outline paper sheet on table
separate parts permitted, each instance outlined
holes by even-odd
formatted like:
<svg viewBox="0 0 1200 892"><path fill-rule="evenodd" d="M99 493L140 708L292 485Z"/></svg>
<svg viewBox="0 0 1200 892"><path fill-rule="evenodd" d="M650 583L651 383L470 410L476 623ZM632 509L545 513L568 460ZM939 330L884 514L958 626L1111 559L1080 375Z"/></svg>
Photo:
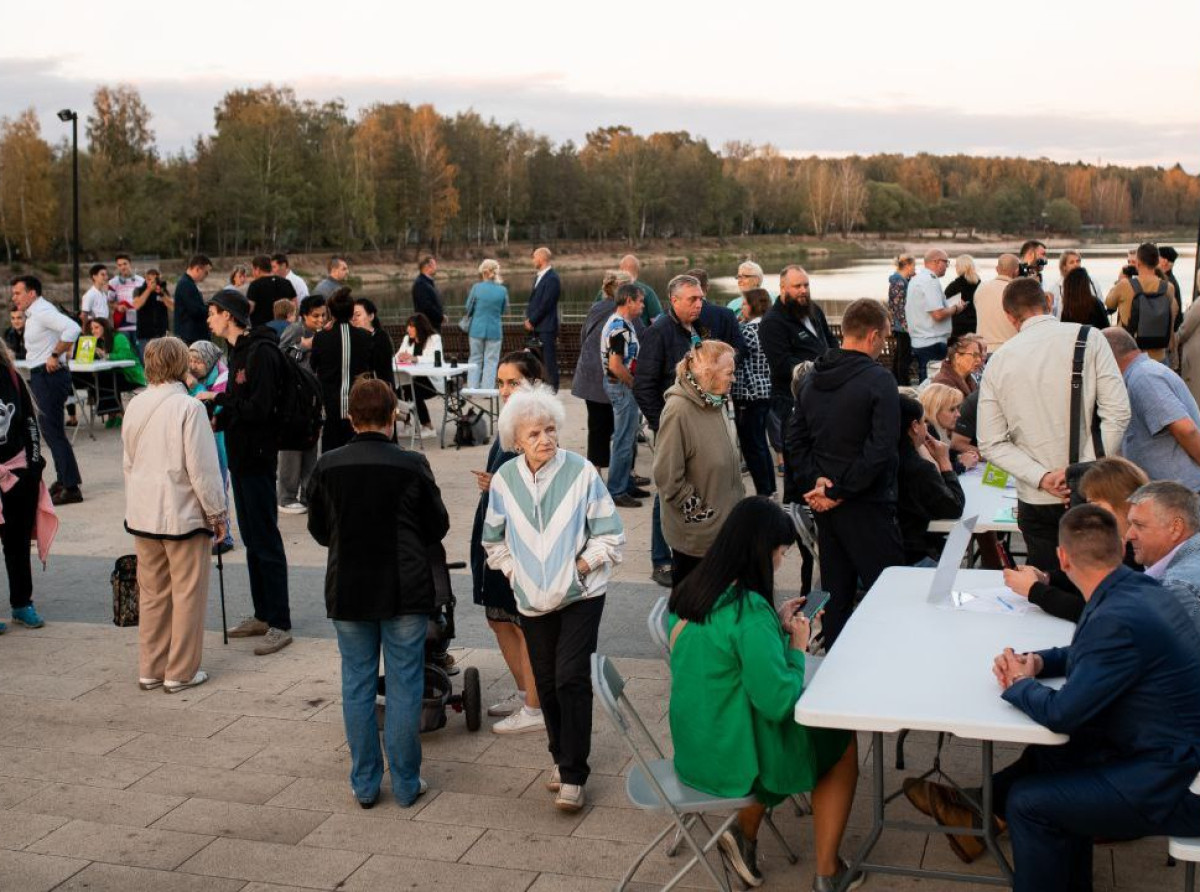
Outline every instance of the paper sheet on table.
<svg viewBox="0 0 1200 892"><path fill-rule="evenodd" d="M998 523L1016 523L1016 507L1012 505L1002 506L997 510L993 518L993 522Z"/></svg>
<svg viewBox="0 0 1200 892"><path fill-rule="evenodd" d="M1028 600L1018 595L1005 585L994 587L982 587L969 590L956 590L952 592L952 603L955 608L973 612L1011 614L1019 615L1024 614L1035 608Z"/></svg>

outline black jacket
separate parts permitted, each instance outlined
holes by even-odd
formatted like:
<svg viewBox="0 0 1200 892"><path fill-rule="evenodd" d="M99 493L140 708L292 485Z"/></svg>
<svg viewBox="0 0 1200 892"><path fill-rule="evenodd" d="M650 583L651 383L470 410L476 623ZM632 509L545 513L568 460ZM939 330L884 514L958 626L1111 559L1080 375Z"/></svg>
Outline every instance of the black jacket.
<svg viewBox="0 0 1200 892"><path fill-rule="evenodd" d="M267 324L274 320L274 303L282 298L294 300L297 296L293 284L286 278L273 274L258 277L249 283L246 295L252 306L250 318L252 327Z"/></svg>
<svg viewBox="0 0 1200 892"><path fill-rule="evenodd" d="M767 311L759 325L759 341L771 371L772 396L784 396L791 400L791 385L793 370L802 361L814 361L824 355L828 349L838 344L820 307L812 302L810 317L815 333L789 313L779 298Z"/></svg>
<svg viewBox="0 0 1200 892"><path fill-rule="evenodd" d="M433 614L435 607L434 573L430 562L443 554L437 546L449 530L448 514L426 457L393 444L385 435L370 433L357 435L349 444L320 456L308 484L309 506L307 526L315 541L328 548L325 591L327 614L333 620L377 621L410 614Z"/></svg>
<svg viewBox="0 0 1200 892"><path fill-rule="evenodd" d="M188 274L183 273L176 284L174 295L174 334L188 345L200 340L210 340L210 334L207 324L207 306L198 286Z"/></svg>
<svg viewBox="0 0 1200 892"><path fill-rule="evenodd" d="M335 323L333 327L314 334L310 356L310 367L320 383L323 402L327 419L338 419L347 417L347 402L350 389L357 378L361 375L374 372L377 366L377 352L376 343L371 333L348 323ZM349 346L348 356L344 355L343 334ZM390 384L393 378L389 376L383 379Z"/></svg>
<svg viewBox="0 0 1200 892"><path fill-rule="evenodd" d="M278 440L275 422L275 408L278 404L282 379L282 363L286 361L278 346L278 334L268 326L259 326L242 335L230 350L228 383L226 391L216 396L213 402L222 409L215 416L217 430L224 431L230 472L237 474L274 474L277 468Z"/></svg>
<svg viewBox="0 0 1200 892"><path fill-rule="evenodd" d="M975 332L977 325L977 314L973 303L975 294L980 282L971 282L962 276L958 276L946 288L944 293L947 299L960 295L964 304L964 309L952 317L952 336L959 336Z"/></svg>
<svg viewBox="0 0 1200 892"><path fill-rule="evenodd" d="M907 563L911 565L927 557L938 559L945 536L929 533L927 528L931 520L957 519L961 517L965 503L965 496L954 471L942 472L927 459L921 456L911 444L901 442L899 449L897 520L899 524Z"/></svg>
<svg viewBox="0 0 1200 892"><path fill-rule="evenodd" d="M433 279L421 273L414 280L412 288L412 298L415 313L420 313L426 316L436 331L440 331L444 320L444 304L439 291Z"/></svg>
<svg viewBox="0 0 1200 892"><path fill-rule="evenodd" d="M653 430L657 430L659 421L665 402L665 391L676 382L676 366L692 346L690 334L679 322L669 306L639 337L638 361L633 389L636 402ZM702 340L716 339L730 344L741 359L747 351L733 311L705 302L694 328Z"/></svg>
<svg viewBox="0 0 1200 892"><path fill-rule="evenodd" d="M825 489L829 498L895 504L897 497L898 444L900 431L899 396L894 378L884 367L864 353L836 347L817 360L803 384L787 426L786 445L794 481L802 493L812 489L818 477L827 477L834 485Z"/></svg>

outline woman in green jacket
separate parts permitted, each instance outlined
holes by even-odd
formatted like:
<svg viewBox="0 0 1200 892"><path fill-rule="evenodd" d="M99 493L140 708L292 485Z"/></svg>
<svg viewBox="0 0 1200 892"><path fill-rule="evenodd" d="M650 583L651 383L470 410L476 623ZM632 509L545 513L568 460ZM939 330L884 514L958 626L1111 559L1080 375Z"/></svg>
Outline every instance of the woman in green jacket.
<svg viewBox="0 0 1200 892"><path fill-rule="evenodd" d="M89 334L96 339L95 359L116 361L127 360L133 361L135 365L118 370L115 377L111 374L100 374L100 397L98 401L97 411L105 420L105 427L120 427L123 414L123 404L119 394L148 386L140 359L125 334L114 330L109 320L105 318L92 318L89 325Z"/></svg>
<svg viewBox="0 0 1200 892"><path fill-rule="evenodd" d="M757 833L766 809L796 793L812 791L817 869L814 892L836 889L847 867L837 853L851 807L857 780L856 742L851 732L801 727L794 721L793 711L803 689L810 623L799 610L804 598L789 599L774 608L774 576L796 535L785 512L767 497L751 497L736 504L697 569L673 590L670 601L671 666L672 684L669 714L676 772L687 785L716 796L739 797L752 793L759 802L742 810L737 824L719 842L739 874L752 887L763 883L755 861ZM847 888L856 888L864 879L860 874Z"/></svg>

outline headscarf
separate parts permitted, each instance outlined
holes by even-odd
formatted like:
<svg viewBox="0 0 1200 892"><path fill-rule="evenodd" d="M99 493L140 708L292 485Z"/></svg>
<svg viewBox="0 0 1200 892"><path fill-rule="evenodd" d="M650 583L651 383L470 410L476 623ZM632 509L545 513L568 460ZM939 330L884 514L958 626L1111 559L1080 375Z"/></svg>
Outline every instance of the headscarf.
<svg viewBox="0 0 1200 892"><path fill-rule="evenodd" d="M190 345L189 351L197 356L205 365L205 379L210 374L222 356L222 350L209 340L197 340Z"/></svg>

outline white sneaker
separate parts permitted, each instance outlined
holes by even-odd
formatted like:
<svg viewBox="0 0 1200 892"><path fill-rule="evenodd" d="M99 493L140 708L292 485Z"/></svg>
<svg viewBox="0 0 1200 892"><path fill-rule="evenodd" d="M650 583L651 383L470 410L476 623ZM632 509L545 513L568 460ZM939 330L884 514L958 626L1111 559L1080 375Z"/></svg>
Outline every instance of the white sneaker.
<svg viewBox="0 0 1200 892"><path fill-rule="evenodd" d="M208 680L209 676L203 669L199 669L190 681L175 681L167 680L163 682L163 686L166 693L176 693L202 684Z"/></svg>
<svg viewBox="0 0 1200 892"><path fill-rule="evenodd" d="M563 783L559 789L555 804L558 809L569 812L576 812L583 808L586 803L586 797L583 785L569 784Z"/></svg>
<svg viewBox="0 0 1200 892"><path fill-rule="evenodd" d="M487 715L494 717L507 717L523 707L525 703L525 696L522 692L518 691L507 698L494 704L487 709Z"/></svg>
<svg viewBox="0 0 1200 892"><path fill-rule="evenodd" d="M526 708L522 707L500 721L492 725L492 732L498 734L512 734L527 733L545 730L545 721L543 713L531 714Z"/></svg>
<svg viewBox="0 0 1200 892"><path fill-rule="evenodd" d="M307 507L301 503L297 502L292 502L278 507L281 513L293 515L301 515L307 513Z"/></svg>
<svg viewBox="0 0 1200 892"><path fill-rule="evenodd" d="M546 783L546 788L552 792L558 792L561 787L561 778L559 766L555 765L549 778Z"/></svg>

